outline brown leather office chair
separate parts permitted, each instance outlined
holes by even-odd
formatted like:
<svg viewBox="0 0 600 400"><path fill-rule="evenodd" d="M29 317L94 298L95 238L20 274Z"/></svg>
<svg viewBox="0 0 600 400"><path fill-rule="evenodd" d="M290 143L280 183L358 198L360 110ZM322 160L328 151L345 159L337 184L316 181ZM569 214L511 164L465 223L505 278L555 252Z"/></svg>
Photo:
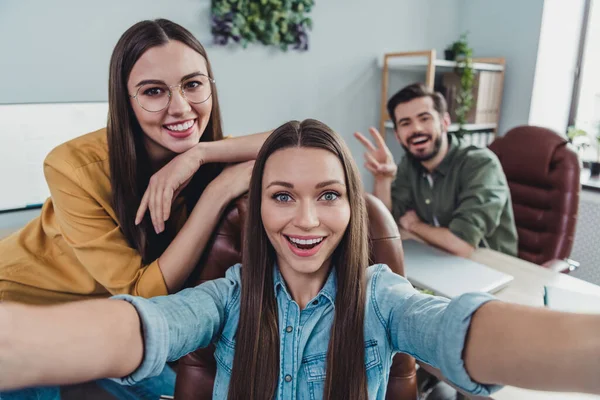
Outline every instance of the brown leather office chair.
<svg viewBox="0 0 600 400"><path fill-rule="evenodd" d="M533 126L520 126L510 130L505 136L497 138L489 147L499 158L509 184L518 234L518 257L531 262L565 272L570 268L565 264L557 264L555 260L564 260L569 256L573 245L579 201L580 181L580 170L578 158L575 152L568 148L566 140L551 130Z"/></svg>
<svg viewBox="0 0 600 400"><path fill-rule="evenodd" d="M202 260L203 269L198 275L191 278L192 283L197 284L224 276L227 268L241 261L243 225L248 211L247 198L242 198L234 202L225 213ZM401 241L397 226L390 213L380 201L367 193L366 202L369 216L370 246L371 250L370 259L371 263L385 263L398 274L404 274L403 254ZM175 394L176 400L205 400L212 399L212 392L216 368L212 346L191 353L179 360ZM415 359L405 354L397 354L394 358L387 391L387 398L397 400L415 400L417 397Z"/></svg>

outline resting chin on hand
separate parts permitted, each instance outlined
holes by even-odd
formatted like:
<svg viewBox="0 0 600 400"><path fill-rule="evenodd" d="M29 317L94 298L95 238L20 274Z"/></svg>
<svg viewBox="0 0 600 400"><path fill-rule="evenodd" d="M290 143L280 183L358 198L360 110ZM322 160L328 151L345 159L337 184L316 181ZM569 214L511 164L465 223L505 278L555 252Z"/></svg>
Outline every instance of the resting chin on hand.
<svg viewBox="0 0 600 400"><path fill-rule="evenodd" d="M471 245L454 234L449 229L442 227L434 227L422 221L418 216L414 210L410 210L400 217L399 222L400 227L405 230L416 235L428 243L440 248L452 254L466 258L470 257L475 248Z"/></svg>

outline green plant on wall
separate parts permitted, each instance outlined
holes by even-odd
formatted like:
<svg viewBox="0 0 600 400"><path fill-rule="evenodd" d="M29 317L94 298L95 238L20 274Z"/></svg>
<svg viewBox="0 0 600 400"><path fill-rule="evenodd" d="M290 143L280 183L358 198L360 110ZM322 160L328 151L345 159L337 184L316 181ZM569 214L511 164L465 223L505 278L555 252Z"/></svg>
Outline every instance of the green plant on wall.
<svg viewBox="0 0 600 400"><path fill-rule="evenodd" d="M457 65L454 71L460 76L460 86L455 98L457 106L455 111L456 117L456 121L459 126L457 135L462 137L466 132L464 126L467 122L467 116L473 105L474 100L473 95L473 90L475 79L475 74L472 63L472 49L469 45L467 40L468 32L466 32L461 35L459 40L453 43L446 49L452 53Z"/></svg>
<svg viewBox="0 0 600 400"><path fill-rule="evenodd" d="M312 21L308 16L314 4L314 0L212 0L212 31L214 42L218 45L226 45L231 41L241 44L244 48L251 43L260 43L270 46L277 46L285 52L291 45L293 49L303 51L308 49L308 32L312 27Z"/></svg>

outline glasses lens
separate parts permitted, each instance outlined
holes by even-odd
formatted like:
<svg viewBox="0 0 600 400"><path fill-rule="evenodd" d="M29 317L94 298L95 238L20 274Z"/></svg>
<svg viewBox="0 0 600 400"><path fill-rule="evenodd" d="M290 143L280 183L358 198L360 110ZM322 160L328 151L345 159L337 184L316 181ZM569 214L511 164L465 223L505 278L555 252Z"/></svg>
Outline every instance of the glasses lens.
<svg viewBox="0 0 600 400"><path fill-rule="evenodd" d="M186 97L189 102L196 103L201 103L207 101L211 94L211 84L209 78L203 75L198 75L182 83L182 87Z"/></svg>
<svg viewBox="0 0 600 400"><path fill-rule="evenodd" d="M137 95L137 99L141 107L148 111L154 112L163 110L169 104L169 89L166 85L154 84L147 84L140 87Z"/></svg>

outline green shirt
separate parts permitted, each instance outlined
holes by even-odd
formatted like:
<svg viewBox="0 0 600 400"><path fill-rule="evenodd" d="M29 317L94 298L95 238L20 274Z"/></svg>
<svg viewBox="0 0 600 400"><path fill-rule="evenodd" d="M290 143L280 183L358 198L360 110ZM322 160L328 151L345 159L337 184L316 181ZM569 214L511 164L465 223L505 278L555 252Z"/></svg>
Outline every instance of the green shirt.
<svg viewBox="0 0 600 400"><path fill-rule="evenodd" d="M487 247L513 256L517 256L517 235L509 189L500 161L490 149L471 146L467 146L453 135L448 135L449 147L447 155L431 174L417 161L405 156L398 166L397 176L392 186L392 212L396 221L407 211L411 209L415 210L420 219L428 224L447 228L458 237L475 247Z"/></svg>

